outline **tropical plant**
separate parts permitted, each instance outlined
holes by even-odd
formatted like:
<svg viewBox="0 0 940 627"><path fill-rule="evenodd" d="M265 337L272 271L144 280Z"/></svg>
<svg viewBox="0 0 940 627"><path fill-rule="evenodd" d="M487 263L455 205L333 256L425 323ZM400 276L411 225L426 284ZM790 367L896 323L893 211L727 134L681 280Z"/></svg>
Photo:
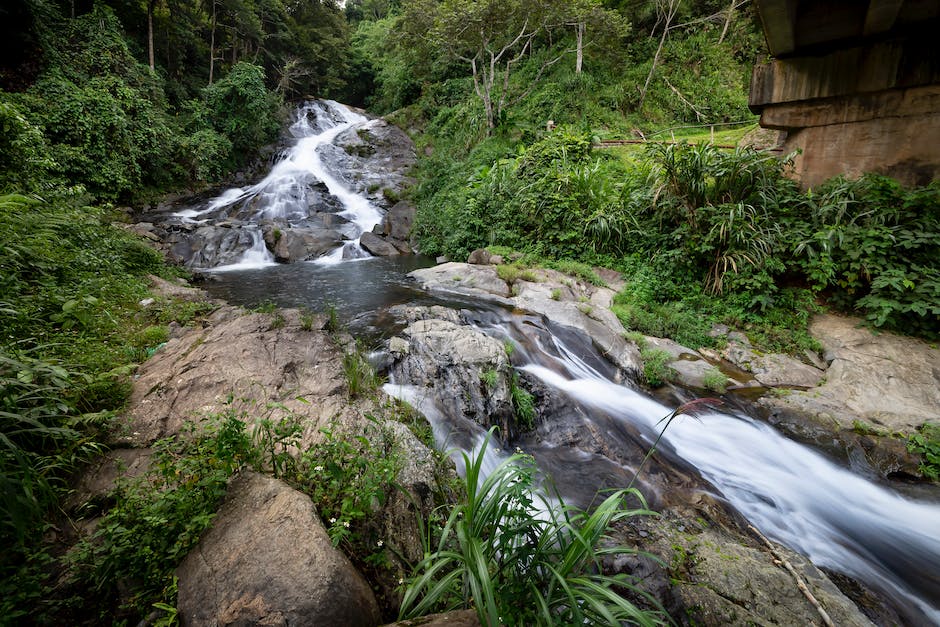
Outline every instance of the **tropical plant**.
<svg viewBox="0 0 940 627"><path fill-rule="evenodd" d="M401 617L419 616L435 610L465 607L472 603L482 624L555 625L601 624L618 625L624 623L654 625L667 622L660 610L640 609L628 596L658 608L658 603L627 574L605 575L604 561L617 555L636 554L636 549L606 544L610 526L633 516L649 515L641 495L634 489L613 491L591 514L562 503L550 504L544 496L534 494L535 469L531 459L518 453L504 460L485 478L482 473L489 437L472 456L464 453L466 499L453 508L438 537L426 546L426 557L419 563L406 588L401 608ZM628 499L640 501L640 507L632 510L625 505Z"/></svg>

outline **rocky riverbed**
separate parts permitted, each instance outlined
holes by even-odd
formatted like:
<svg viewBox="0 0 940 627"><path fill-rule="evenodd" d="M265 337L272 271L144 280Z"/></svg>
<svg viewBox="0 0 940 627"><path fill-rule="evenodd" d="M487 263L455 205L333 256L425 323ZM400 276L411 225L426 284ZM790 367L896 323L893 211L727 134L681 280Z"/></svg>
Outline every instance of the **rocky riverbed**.
<svg viewBox="0 0 940 627"><path fill-rule="evenodd" d="M107 491L119 469L140 473L155 439L178 433L184 423L224 410L232 395L257 404L275 404L304 418L304 446L316 446L322 425L340 425L351 434L361 431L379 406L390 401L378 391L374 397L350 398L341 372L343 353L352 348L352 338L328 332L324 316L307 325L296 310L261 315L223 305L199 327L176 330L175 337L139 370L123 427L114 433L115 448L81 484L85 497ZM380 624L379 599L394 599L395 582L368 582L333 547L307 497L274 478L244 473L234 480L213 528L179 568L180 614L186 624L329 622L336 624ZM767 543L691 478L680 494L660 500L660 517L638 521L617 530L617 539L659 558L636 558L607 565L637 575L677 621L690 624L809 623L818 621L820 605L837 624L859 625L898 619L888 608L866 606L867 617L826 574L792 551ZM525 431L513 420L509 397L510 362L501 343L475 329L455 309L401 307L396 314L407 326L389 342L393 373L424 384L454 412L476 417L481 425L500 424L508 444ZM642 367L637 348L624 339L619 324L605 307L613 293L549 271L539 271L539 281L519 281L508 287L491 265L447 264L414 274L429 290L445 290L501 302L588 333L626 378ZM409 494L374 513L412 560L421 554L410 501L431 509L440 463L407 429L395 428L412 463L399 478ZM857 339L845 353L834 353L831 363L842 360L841 372L849 371L853 352L871 356L876 348L857 350L859 337L874 344L901 341L907 354L916 350L905 338L863 335L848 322L823 318L818 324L845 330ZM850 417L841 422L813 422L837 439L852 429ZM814 396L803 391L770 398L779 408L797 394L823 399L830 410L838 405L833 394ZM203 298L200 292L161 282L156 288L187 298ZM859 603L870 599L855 584L836 579ZM480 379L488 369L500 374L489 390L480 388ZM794 570L811 592L815 605L801 591ZM305 551L296 551L296 541L279 544L287 538L304 538ZM551 425L538 424L535 432L551 438ZM570 297L552 298L553 289L569 289ZM923 345L923 359L933 359L935 350ZM845 376L831 382L852 390ZM344 607L354 614L337 614Z"/></svg>

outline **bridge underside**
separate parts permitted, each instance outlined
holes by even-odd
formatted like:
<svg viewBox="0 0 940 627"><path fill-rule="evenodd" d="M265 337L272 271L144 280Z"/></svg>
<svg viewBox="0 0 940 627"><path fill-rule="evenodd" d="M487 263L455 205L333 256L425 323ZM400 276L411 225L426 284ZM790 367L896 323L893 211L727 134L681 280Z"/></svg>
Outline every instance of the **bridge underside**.
<svg viewBox="0 0 940 627"><path fill-rule="evenodd" d="M750 108L761 115L761 126L786 131L785 150L801 150L795 161L795 171L804 186L812 186L839 173L854 177L866 172L885 173L909 184L922 185L940 177L940 3L935 0L828 0L757 0L768 44L774 59L755 68L751 83Z"/></svg>

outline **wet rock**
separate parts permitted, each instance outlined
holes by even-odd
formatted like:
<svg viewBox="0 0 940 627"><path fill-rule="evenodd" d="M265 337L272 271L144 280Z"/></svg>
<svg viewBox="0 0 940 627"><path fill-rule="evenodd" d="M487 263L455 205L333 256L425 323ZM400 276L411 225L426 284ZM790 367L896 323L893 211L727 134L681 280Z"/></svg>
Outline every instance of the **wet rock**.
<svg viewBox="0 0 940 627"><path fill-rule="evenodd" d="M428 308L409 308L405 315L416 319L401 332L408 341L408 349L391 368L392 380L405 382L419 390L418 395L434 406L443 417L470 418L485 428L495 424L501 427L501 436L509 438L516 431L510 398L509 381L510 374L509 361L502 343L471 327L449 320L434 318ZM484 372L493 372L492 379L487 383ZM471 439L456 445L473 444Z"/></svg>
<svg viewBox="0 0 940 627"><path fill-rule="evenodd" d="M371 254L378 256L396 256L401 253L395 246L374 233L367 232L360 235L360 245Z"/></svg>
<svg viewBox="0 0 940 627"><path fill-rule="evenodd" d="M273 242L273 247L269 245L276 260L282 262L290 263L314 259L334 249L344 241L339 231L328 229L298 228L281 228L275 226L264 229L266 242L269 241Z"/></svg>
<svg viewBox="0 0 940 627"><path fill-rule="evenodd" d="M403 253L409 253L413 251L411 235L415 217L415 207L410 202L402 201L395 204L383 218L382 227L382 234Z"/></svg>
<svg viewBox="0 0 940 627"><path fill-rule="evenodd" d="M606 356L619 367L633 376L642 368L637 348L623 337L625 330L617 317L609 310L614 294L612 290L584 284L574 284L568 277L551 270L532 271L537 281L516 280L511 287L499 277L495 266L466 264L451 262L413 272L409 274L428 290L473 295L493 302L510 305L544 316L553 323L571 327L587 333ZM577 290L578 298L574 301L572 288ZM568 294L569 298L562 299L561 294Z"/></svg>
<svg viewBox="0 0 940 627"><path fill-rule="evenodd" d="M302 624L371 626L379 623L379 612L373 593L345 556L334 548L315 511L309 497L276 479L246 471L233 480L221 509L209 529L177 569L179 584L178 609L183 624L198 626L244 624L285 625Z"/></svg>
<svg viewBox="0 0 940 627"><path fill-rule="evenodd" d="M308 212L315 213L319 212L324 213L334 213L345 210L345 208L341 200L330 192L325 183L321 181L314 181L307 186L305 198Z"/></svg>
<svg viewBox="0 0 940 627"><path fill-rule="evenodd" d="M408 175L416 160L414 144L404 131L382 119L375 119L349 128L335 137L332 144L321 146L319 150L326 158L332 174L339 177L355 191L366 194L377 205L388 208L397 203L399 197L412 180Z"/></svg>
<svg viewBox="0 0 940 627"><path fill-rule="evenodd" d="M190 231L177 231L169 233L164 241L169 254L174 261L190 267L205 268L234 263L248 250L254 245L254 237L250 231L223 225L199 226Z"/></svg>
<svg viewBox="0 0 940 627"><path fill-rule="evenodd" d="M764 545L719 524L702 525L702 516L693 522L666 511L662 522L643 527L648 533L640 545L663 560L660 565L647 561L640 570L647 586L660 590L668 611L684 625L768 624L807 625L821 623L819 612L802 593L792 575ZM809 590L836 625L868 626L872 624L828 577L803 557L777 544L775 553L789 562L805 582ZM627 558L625 562L635 565L639 560Z"/></svg>

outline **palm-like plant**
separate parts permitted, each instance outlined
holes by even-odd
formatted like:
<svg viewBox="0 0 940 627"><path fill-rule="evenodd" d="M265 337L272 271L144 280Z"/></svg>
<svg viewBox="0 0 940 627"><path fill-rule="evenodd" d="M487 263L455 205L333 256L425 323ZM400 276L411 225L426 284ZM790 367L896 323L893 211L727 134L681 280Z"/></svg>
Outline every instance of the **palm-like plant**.
<svg viewBox="0 0 940 627"><path fill-rule="evenodd" d="M561 503L549 503L547 497L533 497L534 467L530 458L520 454L509 457L484 479L482 475L486 441L474 456L464 454L466 501L454 507L435 544L429 546L405 592L401 610L401 617L419 616L435 610L474 606L483 625L624 624L656 625L665 623L663 612L639 608L624 595L625 591L657 608L659 604L626 574L605 575L602 562L605 557L637 553L634 549L604 543L612 524L636 515L649 515L641 495L634 489L614 491L591 514ZM637 498L642 507L633 509L626 507L627 498Z"/></svg>

